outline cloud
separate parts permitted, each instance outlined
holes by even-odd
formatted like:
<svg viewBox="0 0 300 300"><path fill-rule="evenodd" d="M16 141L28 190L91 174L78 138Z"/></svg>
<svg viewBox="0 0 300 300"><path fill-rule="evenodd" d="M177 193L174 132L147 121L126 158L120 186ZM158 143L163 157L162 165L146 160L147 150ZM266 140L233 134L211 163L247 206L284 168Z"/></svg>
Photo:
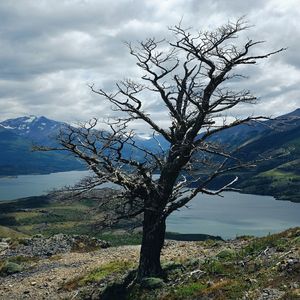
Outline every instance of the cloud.
<svg viewBox="0 0 300 300"><path fill-rule="evenodd" d="M111 115L110 105L92 93L87 85L93 83L108 90L112 89L115 82L128 77L136 78L140 74L136 68L135 61L129 54L124 41L138 41L154 36L158 38L169 37L168 26L176 24L182 19L184 26L205 29L211 29L244 15L254 27L249 29L244 36L267 41L259 50L264 52L283 47L288 47L287 51L255 66L244 70L250 79L233 83L233 87L250 89L262 99L257 106L246 106L238 111L233 111L234 114L265 113L269 115L279 115L300 107L300 66L298 55L300 44L300 27L298 22L300 15L299 2L295 0L240 1L228 0L189 0L185 1L175 0L121 0L117 1L75 0L21 0L21 1L0 1L0 17L2 21L0 32L0 120L27 114L45 115L51 118L71 122L78 120L86 120L92 117L105 117ZM147 107L156 120L162 124L167 124L167 116L153 95ZM138 129L143 130L143 125L137 124Z"/></svg>

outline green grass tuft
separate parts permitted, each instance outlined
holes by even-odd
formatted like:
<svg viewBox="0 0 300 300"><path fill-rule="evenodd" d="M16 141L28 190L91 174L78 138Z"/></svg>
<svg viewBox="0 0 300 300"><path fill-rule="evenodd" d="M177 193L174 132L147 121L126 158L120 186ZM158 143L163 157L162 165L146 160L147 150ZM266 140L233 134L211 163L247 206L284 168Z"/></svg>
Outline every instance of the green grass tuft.
<svg viewBox="0 0 300 300"><path fill-rule="evenodd" d="M180 286L174 291L174 292L170 294L170 299L187 299L191 297L197 296L197 294L207 288L207 285L199 282L195 282Z"/></svg>
<svg viewBox="0 0 300 300"><path fill-rule="evenodd" d="M80 276L71 280L64 284L63 288L66 290L73 290L79 287L99 282L110 276L114 276L116 275L125 273L136 266L135 265L134 263L130 261L125 260L123 261L113 261L103 265L93 270L82 276Z"/></svg>

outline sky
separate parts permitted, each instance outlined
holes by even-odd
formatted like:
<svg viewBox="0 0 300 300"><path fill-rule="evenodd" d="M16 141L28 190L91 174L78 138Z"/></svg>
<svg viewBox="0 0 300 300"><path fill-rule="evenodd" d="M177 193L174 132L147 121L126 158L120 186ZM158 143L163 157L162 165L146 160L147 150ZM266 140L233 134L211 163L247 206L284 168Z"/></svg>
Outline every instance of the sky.
<svg viewBox="0 0 300 300"><path fill-rule="evenodd" d="M92 84L111 92L114 88L114 83L127 78L137 78L140 74L136 66L136 62L129 52L124 42L133 42L141 41L148 37L170 38L168 27L176 25L181 21L186 28L191 26L196 30L210 30L243 16L252 27L241 37L267 41L258 50L264 52L287 47L285 51L245 70L250 79L239 82L241 88L248 88L261 99L257 105L246 105L232 111L234 115L262 114L270 116L277 116L294 110L300 107L300 0L254 0L250 1L224 0L119 0L112 1L100 0L8 0L0 2L0 120L27 115L43 115L52 119L69 122L84 121L93 117L106 118L112 115L111 105L102 98L92 92L88 86ZM156 97L149 97L147 105L148 112L163 125L167 115ZM143 131L143 125L137 124L138 131Z"/></svg>

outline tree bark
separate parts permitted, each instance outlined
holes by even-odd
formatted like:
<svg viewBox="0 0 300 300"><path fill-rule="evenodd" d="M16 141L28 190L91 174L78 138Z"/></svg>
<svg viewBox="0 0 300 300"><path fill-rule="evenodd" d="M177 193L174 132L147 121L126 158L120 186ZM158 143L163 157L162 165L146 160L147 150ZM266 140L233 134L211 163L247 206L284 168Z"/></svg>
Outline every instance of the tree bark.
<svg viewBox="0 0 300 300"><path fill-rule="evenodd" d="M146 277L163 277L163 272L160 261L160 256L161 250L164 244L165 232L166 228L165 219L161 219L161 213L154 210L146 210L144 213L142 245L141 244L140 258L138 271L137 278L138 281Z"/></svg>

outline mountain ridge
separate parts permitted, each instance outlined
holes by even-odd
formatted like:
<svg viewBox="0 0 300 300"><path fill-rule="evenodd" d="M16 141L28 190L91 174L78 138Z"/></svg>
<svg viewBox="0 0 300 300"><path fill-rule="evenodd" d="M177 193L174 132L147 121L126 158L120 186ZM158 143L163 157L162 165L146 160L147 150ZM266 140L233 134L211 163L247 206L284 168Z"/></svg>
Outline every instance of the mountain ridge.
<svg viewBox="0 0 300 300"><path fill-rule="evenodd" d="M60 128L67 123L54 121L42 116L43 117L37 117L32 115L8 120L0 122L0 176L15 175L38 174L43 174L55 172L84 169L82 163L66 154L58 151L48 152L34 152L32 149L34 145L52 146L56 144L55 137L58 133Z"/></svg>
<svg viewBox="0 0 300 300"><path fill-rule="evenodd" d="M239 172L240 181L238 185L244 192L272 195L280 199L288 199L294 201L300 201L298 189L300 182L300 108L292 112L264 122L253 122L249 125L243 124L223 131L212 138L211 142L219 142L232 148L239 147L241 155L250 160L255 160L262 156L268 157L273 155L274 159L263 162L253 169ZM57 145L55 138L61 128L68 123L51 120L43 116L38 117L32 115L8 120L0 122L0 176L30 174L37 174L84 169L83 164L71 156L60 151L44 152L31 152L34 144L49 146ZM160 136L146 138L137 136L135 141L139 147L143 147L151 151L163 151L159 148L161 144L164 151L168 149L168 142ZM142 155L137 152L132 152L136 159L142 159ZM126 147L124 155L133 154Z"/></svg>

